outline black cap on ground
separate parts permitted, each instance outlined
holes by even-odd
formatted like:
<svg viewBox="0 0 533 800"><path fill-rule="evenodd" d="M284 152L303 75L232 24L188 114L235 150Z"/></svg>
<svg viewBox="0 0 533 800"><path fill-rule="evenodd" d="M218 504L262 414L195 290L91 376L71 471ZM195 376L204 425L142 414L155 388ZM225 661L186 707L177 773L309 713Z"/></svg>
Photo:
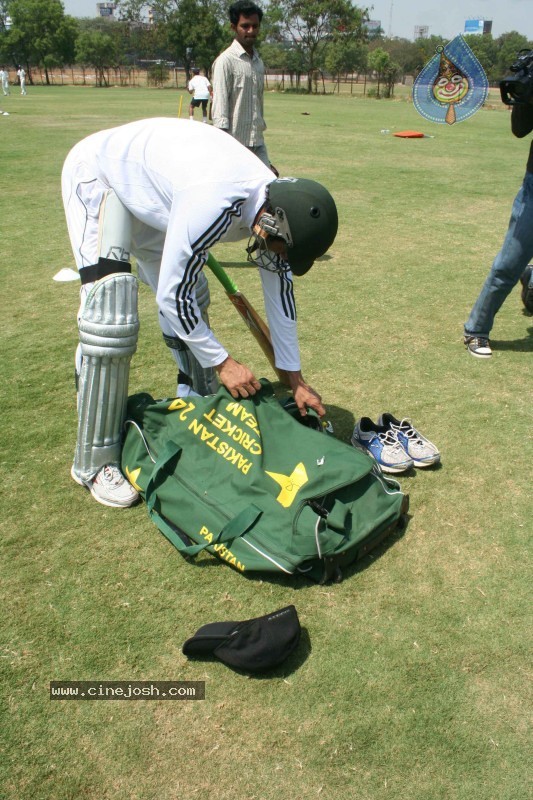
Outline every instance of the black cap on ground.
<svg viewBox="0 0 533 800"><path fill-rule="evenodd" d="M283 662L296 648L300 640L301 628L295 607L291 605L261 617L239 622L216 622L207 624L198 629L194 636L188 639L183 646L183 653L188 656L201 656L214 655L229 666L248 671L260 671L272 668Z"/></svg>

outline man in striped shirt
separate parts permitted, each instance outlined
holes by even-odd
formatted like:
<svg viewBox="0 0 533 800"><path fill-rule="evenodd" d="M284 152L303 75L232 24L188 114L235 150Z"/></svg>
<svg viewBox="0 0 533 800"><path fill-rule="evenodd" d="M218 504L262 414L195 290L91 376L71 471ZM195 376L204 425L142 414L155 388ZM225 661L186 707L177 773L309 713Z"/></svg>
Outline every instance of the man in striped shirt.
<svg viewBox="0 0 533 800"><path fill-rule="evenodd" d="M206 311L209 303L207 284L203 271L210 248L218 243L250 239L248 251L258 268L277 366L288 373L296 404L304 416L308 407L325 414L320 396L306 382L301 371L291 274L303 275L331 245L337 232L337 210L331 194L317 182L291 178L276 179L271 170L232 137L208 125L191 126L188 120L161 118L142 120L90 135L71 150L62 169L62 191L70 240L82 283L79 319L84 320L84 305L91 289L110 275L132 271L128 263L130 254L136 258L139 278L154 290L162 333L180 367L179 394L184 397L191 389L190 373L184 373L183 349L194 356L200 369L215 371L234 398L254 395L261 387L253 371L230 355L209 327ZM96 488L83 470L72 473L75 480L89 487L95 499L107 505L131 505L118 496L124 490L117 465L104 464L107 486L95 474ZM83 350L78 350L76 367L79 375L83 366ZM113 491L113 480L117 485L116 500L104 501Z"/></svg>
<svg viewBox="0 0 533 800"><path fill-rule="evenodd" d="M229 8L230 25L235 35L233 43L214 61L212 78L213 88L212 115L214 126L229 133L261 159L267 166L271 166L263 136L266 125L263 114L264 65L254 45L258 36L263 13L259 7L248 0L239 0Z"/></svg>

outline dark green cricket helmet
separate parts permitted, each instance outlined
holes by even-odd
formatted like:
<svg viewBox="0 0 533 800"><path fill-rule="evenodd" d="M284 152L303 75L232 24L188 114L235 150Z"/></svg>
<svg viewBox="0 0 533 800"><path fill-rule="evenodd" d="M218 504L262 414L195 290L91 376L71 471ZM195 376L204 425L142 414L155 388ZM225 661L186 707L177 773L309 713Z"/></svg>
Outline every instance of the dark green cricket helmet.
<svg viewBox="0 0 533 800"><path fill-rule="evenodd" d="M301 178L284 177L275 180L269 185L268 196L274 215L280 221L284 216L286 225L281 225L287 244L287 255L291 270L297 276L304 275L311 267L316 259L327 252L336 237L338 226L338 217L336 205L329 191L317 181Z"/></svg>

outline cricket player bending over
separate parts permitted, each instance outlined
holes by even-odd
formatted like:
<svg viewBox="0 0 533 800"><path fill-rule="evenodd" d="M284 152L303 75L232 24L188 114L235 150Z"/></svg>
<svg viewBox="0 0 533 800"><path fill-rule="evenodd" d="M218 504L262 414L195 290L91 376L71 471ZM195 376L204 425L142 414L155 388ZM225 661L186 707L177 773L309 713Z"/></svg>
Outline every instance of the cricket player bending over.
<svg viewBox="0 0 533 800"><path fill-rule="evenodd" d="M338 222L335 201L324 187L314 181L291 178L276 179L271 170L234 138L211 126L191 126L189 121L163 118L143 120L94 134L78 143L67 156L62 173L62 190L69 235L82 285L78 323L80 338L76 360L78 383L78 422L77 443L71 475L78 484L88 487L96 501L112 507L130 507L139 497L119 471L121 440L128 390L129 363L136 347L139 324L137 310L137 279L131 274L130 255L136 258L139 278L155 292L162 334L178 365L178 395L213 393L221 381L235 398L253 396L261 387L253 371L229 354L210 329L208 317L209 289L203 272L209 249L219 242L248 240L248 258L258 266L277 368L287 372L297 405L304 416L308 407L325 414L320 396L306 383L301 371L291 273L302 276L335 240Z"/></svg>

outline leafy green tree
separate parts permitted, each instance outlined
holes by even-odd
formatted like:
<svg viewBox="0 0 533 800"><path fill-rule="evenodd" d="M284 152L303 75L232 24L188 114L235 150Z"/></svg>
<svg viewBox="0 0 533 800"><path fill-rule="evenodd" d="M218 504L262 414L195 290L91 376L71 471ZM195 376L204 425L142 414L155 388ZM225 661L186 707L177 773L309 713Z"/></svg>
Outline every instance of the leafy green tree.
<svg viewBox="0 0 533 800"><path fill-rule="evenodd" d="M281 86L284 88L284 75L288 74L291 88L300 89L302 76L305 72L305 67L302 61L301 53L291 48L287 42L280 42L268 43L261 44L261 56L266 68L271 71L273 70L282 74L283 78Z"/></svg>
<svg viewBox="0 0 533 800"><path fill-rule="evenodd" d="M303 53L299 50L289 48L287 56L287 69L289 74L291 85L295 84L296 88L300 89L302 76L305 74L306 66Z"/></svg>
<svg viewBox="0 0 533 800"><path fill-rule="evenodd" d="M489 80L491 80L493 75L494 67L497 57L498 48L491 34L482 35L470 34L464 36L466 42L482 66Z"/></svg>
<svg viewBox="0 0 533 800"><path fill-rule="evenodd" d="M404 38L388 38L382 37L379 41L370 45L371 50L379 47L390 55L392 61L398 65L398 72L402 77L408 74L416 74L419 70L420 55L416 43Z"/></svg>
<svg viewBox="0 0 533 800"><path fill-rule="evenodd" d="M136 63L139 59L167 61L173 60L173 55L170 49L165 25L156 24L148 26L131 24L123 21L122 26L123 33L121 46L125 54L128 63Z"/></svg>
<svg viewBox="0 0 533 800"><path fill-rule="evenodd" d="M70 64L74 63L75 57L77 39L79 35L79 28L78 21L74 18L69 16L65 16L63 23L56 33L56 39L58 47L58 52L61 59L61 64Z"/></svg>
<svg viewBox="0 0 533 800"><path fill-rule="evenodd" d="M335 43L329 43L326 49L325 54L324 62L326 70L340 81L340 76L344 74L366 72L368 59L368 47L364 42L356 40L342 40Z"/></svg>
<svg viewBox="0 0 533 800"><path fill-rule="evenodd" d="M0 34L7 32L6 21L9 15L8 8L10 0L0 0Z"/></svg>
<svg viewBox="0 0 533 800"><path fill-rule="evenodd" d="M397 63L393 62L389 54L381 48L377 48L369 53L368 60L369 69L376 74L377 80L377 98L381 97L381 86L385 84L384 96L389 97L393 94L394 86L400 67Z"/></svg>
<svg viewBox="0 0 533 800"><path fill-rule="evenodd" d="M286 71L288 60L288 49L282 42L266 42L261 45L261 57L267 69L275 70L279 72Z"/></svg>
<svg viewBox="0 0 533 800"><path fill-rule="evenodd" d="M147 82L149 86L161 87L165 85L169 78L169 70L165 63L158 63L149 67L147 74Z"/></svg>
<svg viewBox="0 0 533 800"><path fill-rule="evenodd" d="M36 65L45 69L46 84L50 84L49 73L50 67L71 62L74 56L76 39L78 35L78 26L75 19L64 14L64 9L60 0L12 0L7 5L7 10L12 20L12 27L5 35L3 47L8 49L14 62L24 64L28 75L28 81L32 83L31 67Z"/></svg>
<svg viewBox="0 0 533 800"><path fill-rule="evenodd" d="M278 35L293 43L294 50L298 51L307 73L307 88L311 93L314 73L324 66L324 57L328 43L336 43L349 38L361 40L365 38L363 23L367 18L367 11L353 6L349 0L271 0L269 7L269 16L273 26L277 27Z"/></svg>
<svg viewBox="0 0 533 800"><path fill-rule="evenodd" d="M429 61L436 55L438 47L442 47L446 45L448 40L440 36L433 35L426 38L420 38L415 41L416 51L416 56L414 57L415 71L418 74Z"/></svg>
<svg viewBox="0 0 533 800"><path fill-rule="evenodd" d="M262 59L265 65L266 71L273 71L283 77L279 88L284 88L284 76L288 73L290 80L291 86L294 86L295 79L298 86L302 72L301 65L293 50L289 47L287 43L274 41L261 44L260 50Z"/></svg>
<svg viewBox="0 0 533 800"><path fill-rule="evenodd" d="M143 21L147 13L147 4L145 0L117 0L116 6L120 20L126 20L130 22L139 22Z"/></svg>
<svg viewBox="0 0 533 800"><path fill-rule="evenodd" d="M98 31L86 31L81 33L78 39L76 49L76 56L81 65L94 67L96 74L96 82L97 86L107 86L108 82L105 71L117 65L119 59L116 44L113 39L109 34L104 34Z"/></svg>
<svg viewBox="0 0 533 800"><path fill-rule="evenodd" d="M156 24L152 25L142 24L125 19L113 20L102 19L98 18L87 18L79 20L80 32L97 32L111 36L115 44L117 51L121 53L126 65L136 64L140 60L157 61L155 60L167 61L172 60L172 55L169 51L165 25Z"/></svg>
<svg viewBox="0 0 533 800"><path fill-rule="evenodd" d="M495 40L497 56L494 63L493 72L493 78L499 80L505 77L509 72L510 65L515 62L518 52L522 49L532 49L533 45L525 36L515 31L503 34Z"/></svg>
<svg viewBox="0 0 533 800"><path fill-rule="evenodd" d="M182 3L182 0L116 0L116 4L120 18L132 22L139 22L146 21L150 12L154 24L165 24L169 19L173 15L178 11ZM227 17L227 9L230 3L223 0L208 0L204 4L209 6L221 24Z"/></svg>
<svg viewBox="0 0 533 800"><path fill-rule="evenodd" d="M222 50L225 42L223 29L217 14L217 8L208 0L181 0L177 11L171 13L166 24L166 29L169 45L177 60L185 67L187 80L189 79L192 66L202 67L209 76L213 61Z"/></svg>
<svg viewBox="0 0 533 800"><path fill-rule="evenodd" d="M32 82L31 72L28 66L30 58L28 43L20 30L11 28L10 30L5 30L0 37L0 62L16 67L19 64L24 64L29 82Z"/></svg>

